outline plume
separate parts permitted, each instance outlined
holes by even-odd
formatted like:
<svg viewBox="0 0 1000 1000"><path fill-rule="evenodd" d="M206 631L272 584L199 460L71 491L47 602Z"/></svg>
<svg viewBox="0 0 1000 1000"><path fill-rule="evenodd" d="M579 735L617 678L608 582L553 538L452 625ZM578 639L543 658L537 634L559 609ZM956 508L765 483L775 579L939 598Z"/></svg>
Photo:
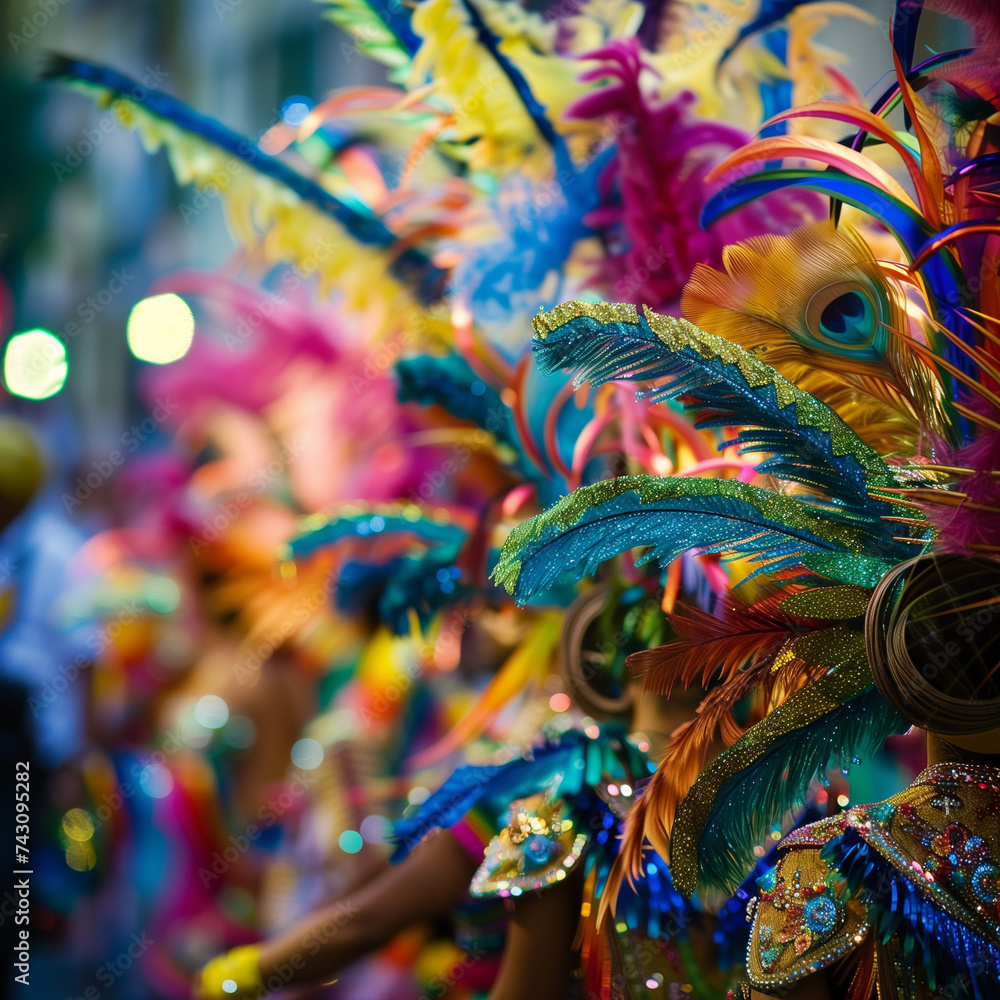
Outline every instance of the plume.
<svg viewBox="0 0 1000 1000"><path fill-rule="evenodd" d="M799 657L826 667L826 673L767 714L705 768L678 807L672 829L655 826L645 834L657 851L663 849L663 838L669 837L669 856L677 888L689 896L699 883L731 889L740 883L754 863L753 850L786 813L802 804L810 783L832 766L847 769L854 758L878 748L890 734L905 731L909 726L875 689L864 655L863 634L840 626L811 633L797 641ZM656 822L664 807L659 804L649 807ZM628 836L642 837L638 827Z"/></svg>
<svg viewBox="0 0 1000 1000"><path fill-rule="evenodd" d="M395 234L381 219L334 196L326 189L260 149L256 143L164 93L124 76L111 68L59 55L51 55L42 74L47 79L59 79L78 85L111 106L120 124L139 131L145 145L152 150L166 146L177 181L219 191L227 208L230 227L239 243L252 248L260 246L271 264L312 260L311 270L317 270L318 247L326 235L329 252L318 270L327 279L365 267L375 272L384 271L386 262L375 251L394 250L391 270L426 302L435 301L442 292L445 274L419 248L397 248ZM360 282L370 294L386 283Z"/></svg>
<svg viewBox="0 0 1000 1000"><path fill-rule="evenodd" d="M354 510L345 507L335 516L309 515L301 519L299 531L283 550L281 557L287 559L301 559L346 540L356 538L371 540L400 535L404 543L416 540L428 545L461 543L466 536L468 529L454 522L425 515L416 505L395 507L377 507Z"/></svg>
<svg viewBox="0 0 1000 1000"><path fill-rule="evenodd" d="M543 372L572 369L578 382L589 378L596 386L613 379L668 380L644 393L644 398L657 401L682 397L701 419L697 426L741 427L734 440L741 451L771 455L757 466L759 472L813 486L855 513L878 517L877 506L868 495L871 487L894 478L882 459L831 409L778 374L773 368L722 337L701 331L689 323L645 310L642 315L630 306L570 302L534 318L536 359Z"/></svg>
<svg viewBox="0 0 1000 1000"><path fill-rule="evenodd" d="M788 236L764 236L725 248L722 271L699 265L682 294L684 316L701 328L761 354L770 366L853 421L858 434L875 447L913 449L922 423L939 435L947 422L938 400L939 384L932 370L906 346L906 338L890 334L889 330L908 331L907 303L903 288L885 272L862 237L849 226L826 221L806 224Z"/></svg>
<svg viewBox="0 0 1000 1000"><path fill-rule="evenodd" d="M366 0L324 0L326 6L324 12L326 18L353 38L359 53L388 67L391 72L391 78L395 79L410 68L413 55L419 47L420 40L412 31L409 21L409 10L400 4L384 4L377 10Z"/></svg>
<svg viewBox="0 0 1000 1000"><path fill-rule="evenodd" d="M567 117L589 120L606 120L615 129L615 153L599 180L603 203L586 218L603 235L610 250L603 264L602 283L615 298L665 308L675 304L694 267L700 263L718 264L725 244L771 230L787 231L819 213L819 200L805 194L777 195L760 206L750 206L723 220L720 224L703 230L699 225L700 211L712 188L706 177L725 155L745 145L751 136L730 125L702 118L694 113L695 95L685 89L664 103L652 100L640 85L640 75L651 70L634 38L610 43L586 56L599 64L581 79L610 81L568 107Z"/></svg>
<svg viewBox="0 0 1000 1000"><path fill-rule="evenodd" d="M751 557L763 565L759 568L772 573L798 564L804 553L861 551L870 540L863 523L839 523L814 504L735 480L713 480L694 478L636 476L604 481L577 490L541 514L519 524L507 538L492 577L522 604L566 575L578 579L593 573L602 562L635 546L649 547L637 564L655 559L664 567L688 549Z"/></svg>
<svg viewBox="0 0 1000 1000"><path fill-rule="evenodd" d="M725 597L713 615L684 604L678 604L671 618L671 626L677 638L667 644L630 655L626 662L632 673L642 677L644 688L669 696L676 684L686 688L697 681L706 690L716 677L725 682L733 679L749 661L763 661L769 665L787 640L804 629L803 623L791 617L781 609L781 602L786 594L780 592L762 596L751 605Z"/></svg>
<svg viewBox="0 0 1000 1000"><path fill-rule="evenodd" d="M473 422L479 427L491 431L498 441L518 451L519 447L512 413L495 388L482 380L461 354L454 352L444 357L421 355L402 359L394 366L399 385L398 397L401 402L415 402L423 406L438 404L454 417Z"/></svg>

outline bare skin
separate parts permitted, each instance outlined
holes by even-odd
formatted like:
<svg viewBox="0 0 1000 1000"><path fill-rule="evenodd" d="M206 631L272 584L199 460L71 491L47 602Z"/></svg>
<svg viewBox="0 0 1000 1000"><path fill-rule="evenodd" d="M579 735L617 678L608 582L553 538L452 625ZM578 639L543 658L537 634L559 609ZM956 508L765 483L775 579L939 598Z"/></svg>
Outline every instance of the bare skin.
<svg viewBox="0 0 1000 1000"><path fill-rule="evenodd" d="M447 915L466 892L477 865L447 831L435 831L400 864L390 867L349 895L312 914L293 928L261 946L259 962L263 982L276 974L286 979L288 985L308 983L329 979L341 968L386 943L400 931L416 922Z"/></svg>
<svg viewBox="0 0 1000 1000"><path fill-rule="evenodd" d="M477 864L446 830L433 832L401 864L387 868L344 897L310 915L285 933L260 945L259 964L262 982L277 976L286 987L332 980L340 969L381 946L409 925L449 915L467 891ZM535 1000L557 1000L564 996L574 958L572 946L578 919L581 887L575 878L538 894L526 894L514 904L501 969L488 1000L518 1000L529 995ZM671 707L659 696L643 694L636 698L635 723L641 724L656 749L685 714ZM200 990L196 983L193 996L200 1000Z"/></svg>
<svg viewBox="0 0 1000 1000"><path fill-rule="evenodd" d="M350 895L314 913L290 930L261 946L259 956L260 975L264 983L277 976L286 987L328 981L345 966L388 942L392 937L411 924L449 914L466 891L477 866L447 830L431 833L404 862L389 868ZM529 994L537 1000L558 1000L564 995L572 961L572 940L575 932L579 887L575 880L539 894L527 896L517 902L509 928L500 975L490 994L490 1000L517 1000ZM200 1000L200 985L196 982L193 991L194 1000Z"/></svg>
<svg viewBox="0 0 1000 1000"><path fill-rule="evenodd" d="M579 880L566 881L541 893L521 897L517 902L509 925L501 970L489 996L489 1000L522 1000L527 997L537 1000L560 1000L564 997L573 959L572 945L577 923L580 891Z"/></svg>

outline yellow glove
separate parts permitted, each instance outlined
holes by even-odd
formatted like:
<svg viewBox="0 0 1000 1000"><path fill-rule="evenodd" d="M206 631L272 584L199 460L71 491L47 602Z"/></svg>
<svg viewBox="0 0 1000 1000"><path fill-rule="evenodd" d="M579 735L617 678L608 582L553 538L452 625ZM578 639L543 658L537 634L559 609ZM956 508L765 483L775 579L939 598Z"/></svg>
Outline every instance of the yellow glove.
<svg viewBox="0 0 1000 1000"><path fill-rule="evenodd" d="M251 1000L260 994L262 985L258 961L259 947L255 945L238 947L211 960L202 970L200 980L200 993L202 1000Z"/></svg>

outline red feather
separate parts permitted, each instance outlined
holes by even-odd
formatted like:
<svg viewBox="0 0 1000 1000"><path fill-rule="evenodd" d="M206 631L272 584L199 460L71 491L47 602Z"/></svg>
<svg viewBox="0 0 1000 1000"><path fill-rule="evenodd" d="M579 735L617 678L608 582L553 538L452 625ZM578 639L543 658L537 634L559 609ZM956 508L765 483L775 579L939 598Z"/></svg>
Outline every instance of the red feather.
<svg viewBox="0 0 1000 1000"><path fill-rule="evenodd" d="M701 673L701 686L707 689L716 676L725 682L737 674L748 661L772 660L787 639L806 630L805 621L791 617L780 609L779 603L796 591L789 587L761 599L751 606L734 601L723 607L721 618L689 606L679 605L670 620L678 639L662 646L632 654L627 659L627 665L634 674L643 675L643 688L668 695L679 682L686 689Z"/></svg>

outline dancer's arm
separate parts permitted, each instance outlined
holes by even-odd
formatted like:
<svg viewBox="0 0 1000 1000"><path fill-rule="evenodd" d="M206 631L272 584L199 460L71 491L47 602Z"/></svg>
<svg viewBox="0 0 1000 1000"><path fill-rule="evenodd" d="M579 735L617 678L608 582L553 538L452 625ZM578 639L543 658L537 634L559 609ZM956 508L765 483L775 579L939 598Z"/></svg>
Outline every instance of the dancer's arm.
<svg viewBox="0 0 1000 1000"><path fill-rule="evenodd" d="M477 864L446 829L431 833L403 862L384 871L351 894L319 910L274 939L260 944L255 956L259 981L270 989L313 982L330 977L340 969L389 941L395 934L412 923L448 914L467 890ZM193 992L196 999L214 995L199 979ZM240 976L233 977L243 988Z"/></svg>
<svg viewBox="0 0 1000 1000"><path fill-rule="evenodd" d="M499 975L489 995L489 1000L562 1000L566 996L573 957L573 942L579 917L581 887L578 879L568 879L540 893L523 896L517 900L507 933L507 939Z"/></svg>

